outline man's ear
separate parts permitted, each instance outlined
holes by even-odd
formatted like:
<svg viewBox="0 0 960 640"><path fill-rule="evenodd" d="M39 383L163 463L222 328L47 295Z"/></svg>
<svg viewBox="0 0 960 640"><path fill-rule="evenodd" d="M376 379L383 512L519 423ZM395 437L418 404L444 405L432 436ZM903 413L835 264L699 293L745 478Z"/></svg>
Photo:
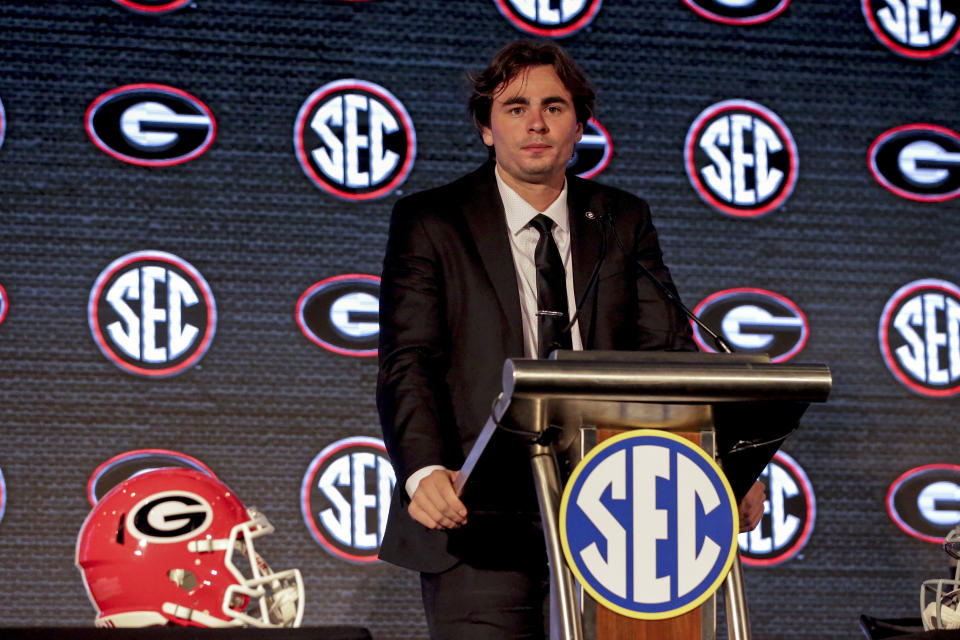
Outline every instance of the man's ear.
<svg viewBox="0 0 960 640"><path fill-rule="evenodd" d="M481 136L484 143L486 145L489 147L493 147L494 143L492 132L490 127L484 126L481 130Z"/></svg>

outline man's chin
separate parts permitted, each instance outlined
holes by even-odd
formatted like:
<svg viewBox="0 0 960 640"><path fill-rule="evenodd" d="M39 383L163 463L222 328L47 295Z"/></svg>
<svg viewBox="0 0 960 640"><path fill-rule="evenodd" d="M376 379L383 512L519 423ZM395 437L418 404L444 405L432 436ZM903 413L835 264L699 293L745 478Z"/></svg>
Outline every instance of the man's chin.
<svg viewBox="0 0 960 640"><path fill-rule="evenodd" d="M564 173L564 168L559 170L553 164L544 163L542 164L532 164L521 167L522 174L527 181L533 183L538 183L547 182Z"/></svg>
<svg viewBox="0 0 960 640"><path fill-rule="evenodd" d="M548 161L542 162L528 162L513 164L506 166L501 165L501 174L508 174L512 179L531 184L549 184L558 180L562 180L566 169L565 165L559 168L553 163Z"/></svg>

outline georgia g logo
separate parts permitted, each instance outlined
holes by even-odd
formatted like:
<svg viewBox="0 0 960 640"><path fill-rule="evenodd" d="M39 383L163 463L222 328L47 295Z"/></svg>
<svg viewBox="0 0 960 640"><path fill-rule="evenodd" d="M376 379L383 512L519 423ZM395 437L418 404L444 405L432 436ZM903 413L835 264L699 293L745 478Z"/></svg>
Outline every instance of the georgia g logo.
<svg viewBox="0 0 960 640"><path fill-rule="evenodd" d="M411 119L403 105L395 96L381 86L358 79L347 79L329 83L313 92L301 107L295 123L294 144L297 158L303 171L318 187L335 196L349 200L366 200L384 197L403 183L412 168L416 151L416 137Z"/></svg>
<svg viewBox="0 0 960 640"><path fill-rule="evenodd" d="M125 255L112 262L98 277L91 291L88 306L88 321L94 341L109 360L125 371L143 376L166 377L181 373L198 362L209 347L215 332L217 314L213 294L203 277L192 265L172 254L158 251L141 251Z"/></svg>
<svg viewBox="0 0 960 640"><path fill-rule="evenodd" d="M942 201L960 196L960 135L946 128L930 124L916 123L893 128L881 134L871 146L868 154L870 170L876 180L887 189L899 196L916 201L931 202Z"/></svg>
<svg viewBox="0 0 960 640"><path fill-rule="evenodd" d="M908 470L896 479L888 489L887 500L888 514L897 526L910 536L929 542L940 544L949 531L960 523L960 466L952 464L930 464Z"/></svg>
<svg viewBox="0 0 960 640"><path fill-rule="evenodd" d="M563 37L568 36L582 29L591 23L601 8L602 0L493 0L502 15L517 28L528 33L548 37Z"/></svg>
<svg viewBox="0 0 960 640"><path fill-rule="evenodd" d="M741 353L768 354L772 362L783 362L790 359L802 350L808 340L809 328L806 316L798 306L787 298L774 292L758 288L735 288L717 292L707 297L695 307L694 314L712 328L716 329ZM703 351L716 352L711 339L704 337L696 324L691 322L695 340Z"/></svg>
<svg viewBox="0 0 960 640"><path fill-rule="evenodd" d="M301 509L304 520L313 538L327 551L338 558L357 563L378 563L378 552L385 528L391 497L397 480L382 440L365 437L351 437L333 443L323 449L313 460L304 476L301 487Z"/></svg>
<svg viewBox="0 0 960 640"><path fill-rule="evenodd" d="M568 565L584 588L599 602L613 611L635 618L660 619L678 616L700 605L712 595L726 575L737 552L738 512L731 488L716 463L690 442L667 431L635 430L612 437L590 451L573 472L565 488L560 509L561 542Z"/></svg>
<svg viewBox="0 0 960 640"><path fill-rule="evenodd" d="M127 515L126 526L136 538L158 543L171 543L183 540L200 534L209 527L213 519L213 509L203 497L188 491L167 491L149 495L139 502Z"/></svg>
<svg viewBox="0 0 960 640"><path fill-rule="evenodd" d="M899 55L914 59L931 59L945 54L955 48L960 40L960 0L861 0L863 14L872 33L885 46Z"/></svg>
<svg viewBox="0 0 960 640"><path fill-rule="evenodd" d="M361 274L348 274L325 279L314 284L302 294L296 306L296 320L303 334L314 343L328 350L341 355L364 357L377 355L379 332L379 303L380 277Z"/></svg>
<svg viewBox="0 0 960 640"><path fill-rule="evenodd" d="M724 214L740 217L760 216L781 206L791 194L798 175L798 154L791 132L777 115L762 105L746 100L729 100L709 106L693 122L686 137L684 153L686 170L691 184L703 200Z"/></svg>
<svg viewBox="0 0 960 640"><path fill-rule="evenodd" d="M719 23L735 25L750 25L765 22L773 19L785 10L789 4L790 0L683 0L688 7L703 18Z"/></svg>
<svg viewBox="0 0 960 640"><path fill-rule="evenodd" d="M960 393L960 289L953 283L937 279L923 279L906 284L896 291L884 306L879 325L879 343L884 360L888 368L897 380L918 394L933 397L947 397Z"/></svg>
<svg viewBox="0 0 960 640"><path fill-rule="evenodd" d="M87 496L91 506L95 506L99 500L118 484L140 473L156 469L169 467L195 469L216 478L214 472L201 461L191 456L176 451L160 449L138 449L124 452L114 456L102 463L92 472L87 484Z"/></svg>
<svg viewBox="0 0 960 640"><path fill-rule="evenodd" d="M95 145L106 153L122 161L143 166L166 166L184 163L201 155L211 146L216 133L216 122L209 108L198 99L182 90L160 84L133 84L119 87L105 93L92 102L87 111L85 121L88 135Z"/></svg>

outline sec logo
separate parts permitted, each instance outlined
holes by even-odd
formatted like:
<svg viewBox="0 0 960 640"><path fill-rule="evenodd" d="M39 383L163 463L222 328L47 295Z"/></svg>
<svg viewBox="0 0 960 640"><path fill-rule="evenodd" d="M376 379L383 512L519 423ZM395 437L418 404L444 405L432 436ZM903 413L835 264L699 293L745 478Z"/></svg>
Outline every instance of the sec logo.
<svg viewBox="0 0 960 640"><path fill-rule="evenodd" d="M694 308L694 314L712 328L717 329L741 353L768 354L773 362L783 362L790 359L802 350L808 340L809 326L805 315L797 305L787 298L774 292L757 288L735 288L717 292L709 296ZM705 339L696 323L692 323L695 340L703 351L716 352L711 339Z"/></svg>
<svg viewBox="0 0 960 640"><path fill-rule="evenodd" d="M960 37L960 25L958 19L960 12L960 0L861 0L862 12L871 31L882 44L899 55L915 59L931 59L946 54L956 47Z"/></svg>
<svg viewBox="0 0 960 640"><path fill-rule="evenodd" d="M946 397L960 393L960 289L953 283L936 279L924 279L909 283L897 290L884 306L879 325L879 341L883 358L888 368L897 380L918 394L933 397Z"/></svg>
<svg viewBox="0 0 960 640"><path fill-rule="evenodd" d="M792 135L779 116L762 105L744 100L729 100L712 105L702 112L691 125L686 138L684 151L685 165L691 185L702 199L722 213L738 217L753 217L765 214L781 206L791 194L797 178L799 159Z"/></svg>
<svg viewBox="0 0 960 640"><path fill-rule="evenodd" d="M712 595L726 575L737 552L738 513L732 490L714 460L687 440L666 431L636 430L612 437L590 451L573 472L565 488L560 507L561 540L567 563L583 587L599 602L614 611L633 618L660 619L677 616L698 606Z"/></svg>
<svg viewBox="0 0 960 640"><path fill-rule="evenodd" d="M301 295L296 306L296 320L303 334L314 343L328 350L341 355L364 357L377 356L379 332L379 301L380 277L356 273L328 278L314 284Z"/></svg>
<svg viewBox="0 0 960 640"><path fill-rule="evenodd" d="M580 141L575 144L573 155L568 165L568 170L581 178L590 179L601 173L608 166L613 149L613 145L608 131L594 118L590 118L585 127Z"/></svg>
<svg viewBox="0 0 960 640"><path fill-rule="evenodd" d="M316 542L333 555L350 562L361 563L379 562L377 556L385 528L390 501L396 479L382 440L364 437L351 437L333 443L322 450L309 465L301 486L301 511L306 524Z"/></svg>
<svg viewBox="0 0 960 640"><path fill-rule="evenodd" d="M125 255L112 262L98 277L91 291L88 306L88 321L94 341L108 360L127 372L150 377L166 377L178 374L195 365L207 351L215 333L217 313L213 295L207 283L194 267L177 256L159 251L141 251Z"/></svg>
<svg viewBox="0 0 960 640"><path fill-rule="evenodd" d="M896 127L885 132L871 145L868 155L871 173L880 184L895 194L908 199L926 202L937 202L960 196L960 135L948 129L935 125L918 123Z"/></svg>
<svg viewBox="0 0 960 640"><path fill-rule="evenodd" d="M734 25L751 25L769 21L782 13L789 4L790 0L683 0L688 7L702 17L715 22Z"/></svg>
<svg viewBox="0 0 960 640"><path fill-rule="evenodd" d="M914 468L904 473L893 482L888 490L886 503L889 516L899 528L912 537L937 544L941 543L948 532L960 523L960 466L951 464L931 464Z"/></svg>
<svg viewBox="0 0 960 640"><path fill-rule="evenodd" d="M758 479L766 485L767 499L764 504L764 514L758 526L750 532L741 533L738 540L741 559L745 565L758 566L771 566L783 563L797 556L809 540L814 527L816 515L816 504L812 486L804 470L794 459L779 450Z"/></svg>
<svg viewBox="0 0 960 640"><path fill-rule="evenodd" d="M216 478L212 470L196 458L175 451L160 449L139 449L125 452L112 457L97 467L88 479L87 488L87 499L93 507L107 493L117 485L133 476L150 470L162 468L187 468L197 470Z"/></svg>
<svg viewBox="0 0 960 640"><path fill-rule="evenodd" d="M494 0L499 11L507 20L517 28L528 33L549 37L563 37L571 35L589 25L600 10L603 0Z"/></svg>
<svg viewBox="0 0 960 640"><path fill-rule="evenodd" d="M159 84L133 84L119 87L105 93L92 102L87 111L85 120L87 133L94 144L104 152L122 161L143 166L167 166L183 163L198 157L210 147L216 135L216 122L209 108L197 98L179 89Z"/></svg>
<svg viewBox="0 0 960 640"><path fill-rule="evenodd" d="M370 82L353 79L332 82L318 89L304 102L297 116L294 132L294 145L297 158L303 171L318 187L331 194L347 200L366 200L384 197L403 183L412 168L416 151L416 138L412 122L402 103L386 89Z"/></svg>
<svg viewBox="0 0 960 640"><path fill-rule="evenodd" d="M116 3L133 11L146 14L157 14L171 12L189 5L194 0L112 0Z"/></svg>

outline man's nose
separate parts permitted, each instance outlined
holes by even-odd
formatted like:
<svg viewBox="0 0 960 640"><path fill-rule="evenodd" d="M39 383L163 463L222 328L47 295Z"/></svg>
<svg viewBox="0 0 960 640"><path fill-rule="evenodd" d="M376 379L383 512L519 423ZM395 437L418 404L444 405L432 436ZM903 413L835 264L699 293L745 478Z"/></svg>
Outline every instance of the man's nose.
<svg viewBox="0 0 960 640"><path fill-rule="evenodd" d="M530 132L542 133L547 130L547 124L541 112L537 111L532 111L528 123L528 128Z"/></svg>

